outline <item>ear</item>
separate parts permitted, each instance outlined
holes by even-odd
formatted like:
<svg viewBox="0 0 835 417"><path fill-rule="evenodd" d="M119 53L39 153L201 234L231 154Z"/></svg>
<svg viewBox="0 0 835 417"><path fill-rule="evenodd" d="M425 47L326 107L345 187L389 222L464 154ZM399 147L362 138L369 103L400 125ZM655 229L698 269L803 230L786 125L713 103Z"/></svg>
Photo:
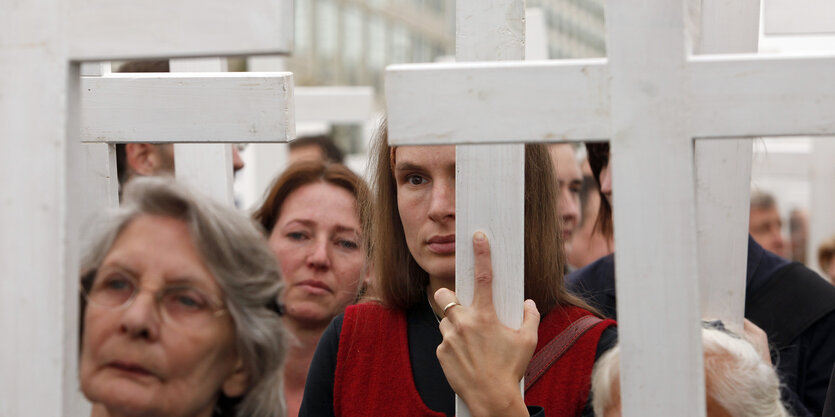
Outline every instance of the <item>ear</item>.
<svg viewBox="0 0 835 417"><path fill-rule="evenodd" d="M129 143L125 145L126 161L131 172L145 176L154 175L159 161L159 155L157 155L157 150L154 145L147 143Z"/></svg>
<svg viewBox="0 0 835 417"><path fill-rule="evenodd" d="M246 392L249 387L248 376L245 371L242 363L239 358L236 362L235 367L233 371L222 384L222 390L225 395L230 398L233 398L241 396Z"/></svg>

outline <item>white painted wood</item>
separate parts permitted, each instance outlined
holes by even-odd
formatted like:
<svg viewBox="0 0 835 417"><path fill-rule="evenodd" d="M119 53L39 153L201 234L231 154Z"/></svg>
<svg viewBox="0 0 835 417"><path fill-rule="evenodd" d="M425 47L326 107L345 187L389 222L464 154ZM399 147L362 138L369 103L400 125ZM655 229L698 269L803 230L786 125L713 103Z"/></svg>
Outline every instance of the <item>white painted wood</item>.
<svg viewBox="0 0 835 417"><path fill-rule="evenodd" d="M608 73L605 59L585 59L526 63L521 61L490 63L426 64L393 65L387 68L386 85L390 140L396 144L497 143L510 142L523 138L529 142L553 142L569 140L602 140L608 138L609 102Z"/></svg>
<svg viewBox="0 0 835 417"><path fill-rule="evenodd" d="M835 184L835 164L832 163L835 156L835 138L831 137L826 140L813 140L813 149L811 155L812 174L811 179L811 197L807 252L807 262L820 270L817 259L817 250L822 241L835 235L835 193L833 193L833 184Z"/></svg>
<svg viewBox="0 0 835 417"><path fill-rule="evenodd" d="M375 112L374 89L366 86L352 87L344 86L340 87L295 87L295 114L297 123L316 122L324 121L337 124L358 123L365 123L372 119Z"/></svg>
<svg viewBox="0 0 835 417"><path fill-rule="evenodd" d="M689 68L691 106L689 123L693 128L695 137L720 137L820 135L835 131L835 71L835 55L809 56L771 56L735 55L731 56L698 56L692 58Z"/></svg>
<svg viewBox="0 0 835 417"><path fill-rule="evenodd" d="M287 67L286 56L251 56L247 58L247 70L250 72L270 72L274 71L279 72L284 72L288 71Z"/></svg>
<svg viewBox="0 0 835 417"><path fill-rule="evenodd" d="M234 205L232 161L232 145L226 144L187 144L175 143L174 147L175 157L175 171L177 180L182 182L220 202L230 205Z"/></svg>
<svg viewBox="0 0 835 417"><path fill-rule="evenodd" d="M483 231L491 243L494 303L497 315L504 324L516 328L522 324L524 287L524 144L493 145L456 146L456 213L463 213L456 219L456 295L465 306L471 303L473 294L473 271L472 236L478 230ZM515 0L465 0L456 2L456 61L461 62L480 60L518 60L524 58L524 2ZM456 395L456 416L469 417L470 412L465 402Z"/></svg>
<svg viewBox="0 0 835 417"><path fill-rule="evenodd" d="M547 60L549 57L548 38L547 27L545 16L541 8L526 8L525 13L525 61L540 60Z"/></svg>
<svg viewBox="0 0 835 417"><path fill-rule="evenodd" d="M0 329L4 342L0 344L0 370L0 416L89 416L90 408L81 397L78 382L78 328L79 222L84 194L79 188L84 150L79 142L81 127L80 69L77 61L96 57L106 60L122 57L145 57L282 52L282 32L292 33L292 25L271 25L278 10L285 10L290 1L272 4L267 11L255 0L226 5L192 1L164 2L157 0L135 4L97 0L35 0L4 5L0 20L0 70L15 77L0 78L0 139L11 150L0 156L0 171L5 179L20 179L0 182L0 277ZM226 30L203 30L219 21ZM282 19L290 19L293 13L278 13Z"/></svg>
<svg viewBox="0 0 835 417"><path fill-rule="evenodd" d="M835 2L824 0L766 0L763 9L764 29L766 34L808 34L835 33Z"/></svg>
<svg viewBox="0 0 835 417"><path fill-rule="evenodd" d="M104 209L119 206L119 187L115 145L104 143L80 144L82 152L80 157L82 169L79 183L75 187L82 192L84 197L80 199L81 208L78 223L85 228L92 222L96 214ZM110 75L111 71L111 62L81 63L81 75L90 77Z"/></svg>
<svg viewBox="0 0 835 417"><path fill-rule="evenodd" d="M621 394L624 417L655 417L679 415L685 410L688 416L705 416L703 361L701 343L696 230L695 226L694 151L684 105L687 26L684 2L650 0L640 3L611 0L606 2L607 46L611 76L611 142L619 331L621 350ZM654 199L650 205L633 195L635 190L652 190Z"/></svg>
<svg viewBox="0 0 835 417"><path fill-rule="evenodd" d="M742 331L745 306L750 188L751 178L752 148L751 139L729 139L720 141L698 140L695 147L696 165L696 176L699 272L701 309L703 317L723 320L728 328L738 332Z"/></svg>
<svg viewBox="0 0 835 417"><path fill-rule="evenodd" d="M696 140L695 149L696 173L697 231L698 245L700 294L702 317L722 319L729 328L741 333L743 324L747 265L748 224L752 155L752 139L727 139L720 141ZM706 0L701 2L700 34L697 53L735 53L756 52L759 35L759 0Z"/></svg>
<svg viewBox="0 0 835 417"><path fill-rule="evenodd" d="M176 143L174 147L175 169L176 178L182 182L220 202L230 205L234 205L233 182L232 144L198 144ZM208 72L219 73L228 71L228 61L224 58L199 58L197 59L175 59L170 61L171 72Z"/></svg>
<svg viewBox="0 0 835 417"><path fill-rule="evenodd" d="M82 415L89 412L78 392L77 365L78 344L77 321L77 278L78 256L68 244L78 237L71 222L75 213L67 188L72 178L67 137L74 127L68 128L67 105L72 103L78 84L78 68L68 64L63 54L61 0L34 0L25 2L3 3L0 21L0 72L13 76L0 77L0 142L6 151L0 154L0 269L0 374L0 415L18 417Z"/></svg>
<svg viewBox="0 0 835 417"><path fill-rule="evenodd" d="M291 53L293 44L293 2L289 0L248 0L245 7L238 2L195 0L150 0L139 2L100 0L68 0L66 19L61 21L66 25L69 38L69 56L75 60L128 59L158 57L183 57L247 55Z"/></svg>
<svg viewBox="0 0 835 417"><path fill-rule="evenodd" d="M145 74L113 74L107 77L83 78L82 105L84 110L82 118L82 139L86 141L127 142L277 142L286 141L294 137L293 110L293 82L291 73L180 73L160 74L149 73Z"/></svg>

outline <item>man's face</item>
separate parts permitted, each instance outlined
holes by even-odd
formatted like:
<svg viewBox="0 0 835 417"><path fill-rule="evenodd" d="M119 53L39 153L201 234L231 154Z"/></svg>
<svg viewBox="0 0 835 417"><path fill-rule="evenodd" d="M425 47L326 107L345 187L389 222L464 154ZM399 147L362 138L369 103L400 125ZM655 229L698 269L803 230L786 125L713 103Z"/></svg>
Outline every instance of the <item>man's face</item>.
<svg viewBox="0 0 835 417"><path fill-rule="evenodd" d="M580 191L582 187L582 173L574 155L572 145L566 144L558 144L549 146L550 153L555 166L555 172L559 185L559 193L558 210L563 222L563 238L564 242L569 242L580 219Z"/></svg>
<svg viewBox="0 0 835 417"><path fill-rule="evenodd" d="M756 242L769 251L781 256L785 256L785 246L781 228L782 222L778 212L776 206L770 206L768 207L751 207L750 213L749 232Z"/></svg>

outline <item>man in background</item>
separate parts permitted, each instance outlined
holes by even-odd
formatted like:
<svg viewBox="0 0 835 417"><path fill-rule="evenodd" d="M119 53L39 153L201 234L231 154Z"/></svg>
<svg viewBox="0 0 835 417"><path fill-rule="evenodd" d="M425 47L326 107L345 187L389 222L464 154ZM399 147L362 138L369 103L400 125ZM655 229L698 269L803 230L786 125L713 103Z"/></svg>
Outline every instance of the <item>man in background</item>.
<svg viewBox="0 0 835 417"><path fill-rule="evenodd" d="M785 243L782 232L782 223L775 199L771 194L760 191L752 191L750 202L750 210L749 233L757 243L765 249L782 257L787 257Z"/></svg>

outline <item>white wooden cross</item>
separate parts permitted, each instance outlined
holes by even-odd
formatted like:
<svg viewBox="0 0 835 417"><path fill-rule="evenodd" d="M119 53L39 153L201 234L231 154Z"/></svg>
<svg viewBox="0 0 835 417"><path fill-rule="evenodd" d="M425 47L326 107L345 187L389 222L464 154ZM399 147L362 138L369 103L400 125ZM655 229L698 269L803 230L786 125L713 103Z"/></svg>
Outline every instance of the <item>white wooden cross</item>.
<svg viewBox="0 0 835 417"><path fill-rule="evenodd" d="M711 16L701 26L702 52L725 52L716 47L720 35L715 24L715 16L744 19L741 28L756 27L756 7L725 2L646 1L639 3L611 0L606 7L609 59L537 63L483 63L427 66L413 65L390 68L387 78L389 134L393 144L490 143L610 139L613 157L614 199L620 329L623 352L622 377L624 416L637 416L704 415L704 385L701 352L698 264L704 260L697 252L695 157L704 151L693 139L806 134L823 134L835 131L834 57L762 57L754 55L694 56L700 15ZM744 293L744 265L739 272L720 277L735 283L727 298L740 314L720 317L739 321ZM727 210L739 231L724 239L743 239L745 222L734 221L747 216L747 205L738 202L748 197L746 192ZM730 52L755 49L756 31L732 37L740 42ZM468 187L457 186L459 201L471 190L489 190L467 178ZM467 248L473 229L459 231L458 249ZM490 2L503 17L513 3ZM749 170L742 168L734 182L747 185ZM745 262L745 245L729 246L740 252L735 262ZM493 237L495 245L518 244L522 241ZM459 225L471 215L457 206ZM749 158L743 165L750 164L750 150L730 149ZM712 277L710 287L721 286L719 277ZM495 268L508 258L494 257ZM458 167L459 175L467 175L466 168ZM467 279L458 268L457 279ZM733 13L720 12L731 5ZM491 176L489 169L477 175ZM711 201L701 199L700 208ZM516 197L503 195L497 201ZM723 169L735 168L727 162Z"/></svg>
<svg viewBox="0 0 835 417"><path fill-rule="evenodd" d="M3 4L0 19L0 69L6 76L0 78L0 135L5 150L0 157L0 208L0 334L4 335L0 348L0 416L84 416L88 411L78 391L77 371L78 339L78 216L83 196L77 191L83 149L79 143L79 62L119 59L289 53L292 43L292 3L288 1L254 0L233 3L213 0L151 0L140 2L101 0L36 0Z"/></svg>
<svg viewBox="0 0 835 417"><path fill-rule="evenodd" d="M233 203L232 184L232 151L230 146L212 142L282 142L294 137L292 73L226 73L226 59L214 58L170 60L173 73L144 74L104 74L100 77L86 77L82 79L82 139L89 142L118 143L140 142L175 143L176 177L193 187L228 204Z"/></svg>

